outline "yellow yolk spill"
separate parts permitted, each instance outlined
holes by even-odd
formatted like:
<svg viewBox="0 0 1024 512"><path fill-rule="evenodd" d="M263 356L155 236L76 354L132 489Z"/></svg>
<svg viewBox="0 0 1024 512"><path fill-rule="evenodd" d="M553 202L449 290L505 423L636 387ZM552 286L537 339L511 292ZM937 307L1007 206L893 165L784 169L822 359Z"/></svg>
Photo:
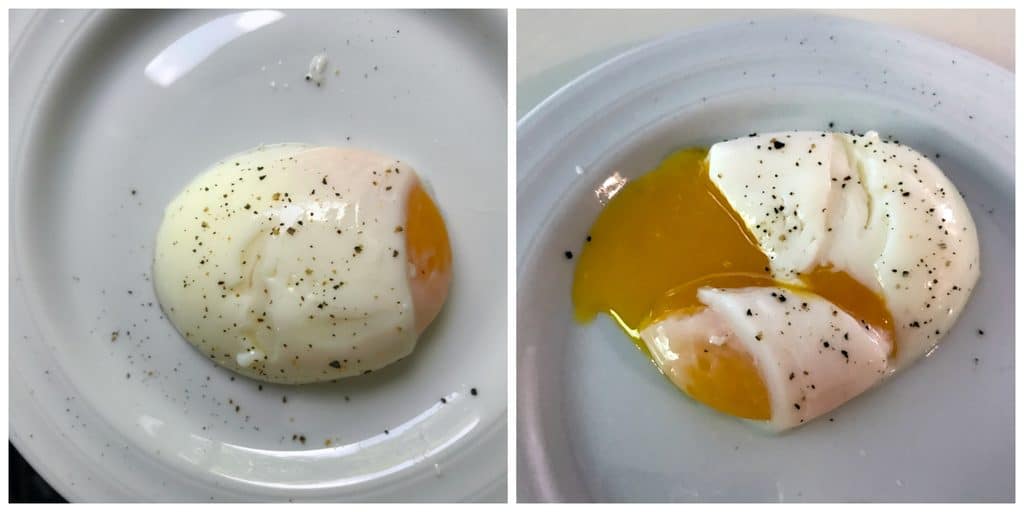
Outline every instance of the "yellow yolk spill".
<svg viewBox="0 0 1024 512"><path fill-rule="evenodd" d="M644 353L650 355L636 333L646 326L671 314L696 312L704 307L697 299L697 290L703 287L731 288L777 286L818 294L857 318L892 336L892 321L883 299L845 273L823 267L802 276L805 287L774 281L769 270L769 261L741 219L708 177L707 150L699 148L674 152L654 170L627 184L610 200L593 225L577 264L572 291L576 321L587 322L603 311L614 318ZM683 390L694 399L724 413L749 419L768 420L771 416L770 396L752 356L727 344L718 346L703 339L685 345L694 351L693 364L685 370Z"/></svg>
<svg viewBox="0 0 1024 512"><path fill-rule="evenodd" d="M653 171L627 184L608 203L590 230L591 241L585 245L576 268L573 295L577 321L588 321L600 312L612 311L625 326L636 330L650 319L652 305L670 290L680 285L713 275L728 273L767 275L768 259L758 248L755 240L746 230L740 217L734 213L708 177L705 149L689 149L674 153ZM700 306L695 295L677 305Z"/></svg>

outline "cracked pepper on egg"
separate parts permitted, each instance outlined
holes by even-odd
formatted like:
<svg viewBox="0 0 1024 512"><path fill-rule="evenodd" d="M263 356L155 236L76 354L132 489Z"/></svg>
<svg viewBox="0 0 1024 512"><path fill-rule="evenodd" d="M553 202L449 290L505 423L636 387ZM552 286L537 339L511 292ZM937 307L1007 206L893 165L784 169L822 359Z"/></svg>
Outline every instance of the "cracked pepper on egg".
<svg viewBox="0 0 1024 512"><path fill-rule="evenodd" d="M284 144L259 147L221 162L196 178L169 204L157 236L154 264L155 287L162 307L181 335L217 364L258 380L295 384L325 381L369 373L411 354L418 336L442 309L451 279L451 253L445 223L437 206L411 167L395 159L362 150Z"/></svg>
<svg viewBox="0 0 1024 512"><path fill-rule="evenodd" d="M960 193L935 164L908 146L881 139L877 133L783 132L741 138L713 145L710 149L687 149L672 154L656 169L628 183L611 199L591 228L576 267L572 294L577 320L588 321L601 312L611 315L673 384L695 400L726 414L760 422L777 431L798 426L830 411L928 353L951 328L979 278L979 252L976 228Z"/></svg>

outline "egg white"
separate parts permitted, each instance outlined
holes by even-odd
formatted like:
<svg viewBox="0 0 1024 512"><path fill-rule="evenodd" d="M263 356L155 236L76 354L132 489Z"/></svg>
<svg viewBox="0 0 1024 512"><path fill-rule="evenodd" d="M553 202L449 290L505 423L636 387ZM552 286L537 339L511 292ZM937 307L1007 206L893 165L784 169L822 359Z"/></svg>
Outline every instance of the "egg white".
<svg viewBox="0 0 1024 512"><path fill-rule="evenodd" d="M955 186L932 161L905 145L883 140L874 131L863 135L820 132L782 132L742 138L713 145L709 154L710 177L752 233L769 260L774 278L784 282L799 283L798 273L830 265L851 275L859 282L883 297L894 320L898 349L892 368L903 367L929 351L952 326L968 299L980 273L977 232L969 211Z"/></svg>
<svg viewBox="0 0 1024 512"><path fill-rule="evenodd" d="M777 297L796 293L779 287L756 287L728 290L701 288L697 298L705 307L697 313L673 314L648 326L639 334L662 371L682 387L685 369L694 362L686 356L686 344L696 340L733 344L752 356L771 398L771 427L778 430L795 427L833 409L929 352L953 325L974 288L980 273L977 232L970 213L956 188L933 162L907 146L883 140L874 132L860 135L820 132L779 132L731 140L711 146L708 157L709 177L754 236L761 251L768 256L772 277L783 283L801 285L800 274L825 266L843 271L883 298L894 322L895 339L864 324L819 295L799 293L799 300L780 301ZM892 343L898 347L894 357L889 356Z"/></svg>
<svg viewBox="0 0 1024 512"><path fill-rule="evenodd" d="M295 384L328 380L371 372L410 354L416 342L414 316L404 235L397 228L405 223L405 199L417 179L412 169L392 158L356 149L318 148L294 144L266 146L224 160L194 179L168 206L157 237L154 265L155 286L163 309L176 327L193 345L218 364L256 379Z"/></svg>
<svg viewBox="0 0 1024 512"><path fill-rule="evenodd" d="M668 377L679 385L685 382L686 369L694 364L693 351L689 346L696 341L710 340L717 344L733 344L752 356L771 399L771 428L781 430L799 425L829 411L872 386L887 374L888 340L819 296L773 287L751 287L736 289L701 288L697 299L706 307L691 315L674 315L647 327L640 333L656 363Z"/></svg>

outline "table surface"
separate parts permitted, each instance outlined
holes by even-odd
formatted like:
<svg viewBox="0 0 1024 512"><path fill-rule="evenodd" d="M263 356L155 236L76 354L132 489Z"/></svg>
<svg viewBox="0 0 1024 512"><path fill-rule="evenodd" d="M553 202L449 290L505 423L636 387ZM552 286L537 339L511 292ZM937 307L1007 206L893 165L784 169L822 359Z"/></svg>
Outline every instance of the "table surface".
<svg viewBox="0 0 1024 512"><path fill-rule="evenodd" d="M829 14L891 25L915 32L958 46L1008 69L1014 71L1014 14L1012 10L815 10L811 11L773 10L532 10L519 9L517 13L517 119L521 117L548 96L576 77L604 61L643 42L671 32L688 30L707 25L741 18L766 17L804 13Z"/></svg>

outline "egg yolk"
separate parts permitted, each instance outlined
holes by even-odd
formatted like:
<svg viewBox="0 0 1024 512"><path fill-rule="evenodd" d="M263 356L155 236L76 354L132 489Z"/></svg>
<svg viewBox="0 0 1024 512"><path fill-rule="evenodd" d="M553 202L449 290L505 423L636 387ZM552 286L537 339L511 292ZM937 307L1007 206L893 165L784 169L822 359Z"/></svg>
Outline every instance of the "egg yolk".
<svg viewBox="0 0 1024 512"><path fill-rule="evenodd" d="M801 280L809 290L829 300L839 308L849 313L861 322L884 334L891 340L889 356L895 356L897 347L893 318L883 299L878 295L845 272L839 271L829 266L816 268L799 276Z"/></svg>
<svg viewBox="0 0 1024 512"><path fill-rule="evenodd" d="M705 340L698 340L691 343L681 344L682 350L688 350L691 354L678 354L681 358L686 357L693 363L685 368L682 375L675 376L676 380L690 397L721 412L735 416L758 420L767 420L771 418L770 397L768 391L761 378L754 360L747 352L737 349L730 344L715 345Z"/></svg>
<svg viewBox="0 0 1024 512"><path fill-rule="evenodd" d="M697 290L703 287L730 288L777 286L818 294L867 324L892 335L892 322L883 298L843 272L824 267L805 274L799 284L776 282L772 277L767 256L759 249L757 241L708 176L707 149L683 149L669 156L656 169L626 184L608 203L593 225L576 266L572 294L577 322L587 322L603 311L614 318L643 352L648 353L637 333L648 325L670 315L694 313L704 307L697 298ZM672 378L692 398L726 414L757 420L768 420L771 416L770 397L755 360L747 353L728 344L715 345L704 339L682 344L694 352L683 374Z"/></svg>
<svg viewBox="0 0 1024 512"><path fill-rule="evenodd" d="M417 332L422 332L438 313L446 297L452 273L451 269L452 259L448 235L444 221L437 206L418 181L410 190L406 204L406 224L395 229L405 231L407 259L411 267L409 280L415 309L415 323Z"/></svg>

